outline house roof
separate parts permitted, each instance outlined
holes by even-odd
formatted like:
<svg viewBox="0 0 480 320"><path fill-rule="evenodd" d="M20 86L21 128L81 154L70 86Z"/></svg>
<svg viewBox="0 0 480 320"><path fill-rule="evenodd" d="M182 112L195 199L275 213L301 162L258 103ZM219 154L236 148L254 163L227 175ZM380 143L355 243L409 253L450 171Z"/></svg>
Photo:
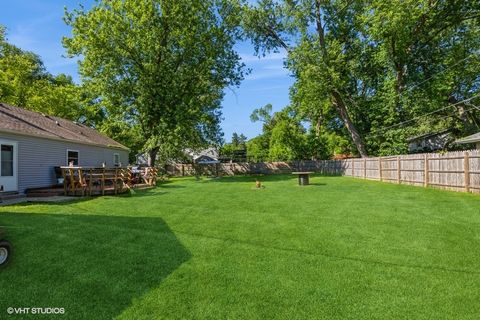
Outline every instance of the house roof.
<svg viewBox="0 0 480 320"><path fill-rule="evenodd" d="M456 139L456 143L461 144L475 143L480 142L480 132L477 133L457 140Z"/></svg>
<svg viewBox="0 0 480 320"><path fill-rule="evenodd" d="M194 161L203 156L206 156L213 159L213 160L217 160L219 156L219 154L218 150L214 147L210 147L199 151L197 150L186 149L185 151L187 155L191 156Z"/></svg>
<svg viewBox="0 0 480 320"><path fill-rule="evenodd" d="M407 142L411 142L415 140L424 139L431 137L432 137L449 133L450 129L446 129L438 132L431 132L424 134L419 135L410 137L407 138Z"/></svg>
<svg viewBox="0 0 480 320"><path fill-rule="evenodd" d="M0 131L15 133L49 139L59 140L63 140L71 142L101 146L113 148L128 149L128 148L108 137L85 125L61 118L52 116L49 116L22 108L11 106L0 102Z"/></svg>
<svg viewBox="0 0 480 320"><path fill-rule="evenodd" d="M207 155L202 155L198 157L194 160L197 163L209 164L214 163L219 163L220 161Z"/></svg>

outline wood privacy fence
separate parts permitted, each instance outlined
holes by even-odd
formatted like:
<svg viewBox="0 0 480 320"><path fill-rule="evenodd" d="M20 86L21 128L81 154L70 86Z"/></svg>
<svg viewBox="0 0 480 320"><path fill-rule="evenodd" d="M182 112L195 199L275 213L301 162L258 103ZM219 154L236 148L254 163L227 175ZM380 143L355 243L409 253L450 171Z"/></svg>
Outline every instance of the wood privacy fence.
<svg viewBox="0 0 480 320"><path fill-rule="evenodd" d="M442 154L420 154L370 158L341 160L345 162L342 174L348 176L395 183L429 187L433 187L457 191L473 192L480 193L480 150L474 150L470 151L452 152Z"/></svg>
<svg viewBox="0 0 480 320"><path fill-rule="evenodd" d="M349 176L353 177L394 183L428 187L433 187L451 190L480 193L480 149L468 151L452 152L441 154L418 154L368 158L360 158L337 160L249 163L225 163L201 165L183 164L167 165L166 170L169 175L184 176L197 174L210 175L264 174L290 173L294 171L313 171L318 173Z"/></svg>

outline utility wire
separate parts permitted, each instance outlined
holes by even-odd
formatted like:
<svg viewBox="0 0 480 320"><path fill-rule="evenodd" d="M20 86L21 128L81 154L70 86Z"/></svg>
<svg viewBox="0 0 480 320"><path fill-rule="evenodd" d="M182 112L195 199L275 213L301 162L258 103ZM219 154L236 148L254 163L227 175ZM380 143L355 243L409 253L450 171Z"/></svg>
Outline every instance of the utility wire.
<svg viewBox="0 0 480 320"><path fill-rule="evenodd" d="M462 103L465 103L470 101L478 97L480 97L480 93L467 99L462 100L455 103L428 113L420 116L415 117L409 120L404 121L393 125L381 128L375 132L378 132L374 135L366 135L369 137L374 137L378 136L382 132L389 129L404 125L417 120L425 117L442 111L451 107L453 107ZM467 110L468 111L469 111L475 108L480 110L480 108L473 106L473 107ZM448 117L451 115L443 117Z"/></svg>
<svg viewBox="0 0 480 320"><path fill-rule="evenodd" d="M402 95L406 92L411 91L416 88L431 80L441 74L454 67L480 53L478 50L466 57L457 61L440 72L435 74L419 83L416 84L406 89L406 90L396 94L396 97L400 97ZM375 131L383 132L384 131L397 126L414 121L419 118L421 118L439 112L456 105L465 102L467 102L479 96L478 95L471 98L443 107L431 112L406 121L401 122L394 125L389 126L381 128ZM366 136L373 137L370 134ZM373 135L373 136L377 136L379 134Z"/></svg>
<svg viewBox="0 0 480 320"><path fill-rule="evenodd" d="M431 80L441 74L442 74L448 70L458 65L462 62L466 61L466 60L471 58L475 55L479 55L480 51L474 51L476 52L472 53L466 57L455 62L454 64L450 65L438 73L437 73L426 79L417 84L413 85L412 87L408 88L404 91L398 94L399 96L408 91L410 91Z"/></svg>
<svg viewBox="0 0 480 320"><path fill-rule="evenodd" d="M447 116L442 116L437 118L437 120L453 117L453 115L445 115ZM379 134L371 135L367 135L367 137L372 138L378 137L379 136L383 134L377 133ZM476 109L480 110L480 108L476 107L478 108L473 107L469 109L464 110L466 111L464 112L468 112L473 110Z"/></svg>
<svg viewBox="0 0 480 320"><path fill-rule="evenodd" d="M468 102L465 104L471 106L474 108L478 110L480 110L480 107L476 105L472 104L474 103Z"/></svg>
<svg viewBox="0 0 480 320"><path fill-rule="evenodd" d="M408 88L404 91L397 93L395 97L399 97L406 92L411 91L416 88L431 80L441 74L463 62L471 58L475 55L480 54L480 50L477 50L466 57L457 61L443 70L420 82ZM400 125L414 121L419 118L421 118L439 112L456 105L465 102L469 101L479 96L479 95L473 97L456 103L445 107L440 108L431 112L406 121L401 122L394 125L389 126L378 129L376 132L380 131L381 132ZM367 137L373 137L378 136L378 134L372 135L368 133Z"/></svg>

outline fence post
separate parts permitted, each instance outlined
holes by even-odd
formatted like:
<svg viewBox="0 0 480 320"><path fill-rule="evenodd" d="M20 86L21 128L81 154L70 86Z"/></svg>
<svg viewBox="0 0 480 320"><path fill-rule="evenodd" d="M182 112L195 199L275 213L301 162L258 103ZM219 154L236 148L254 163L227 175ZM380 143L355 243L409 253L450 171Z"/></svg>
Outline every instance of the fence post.
<svg viewBox="0 0 480 320"><path fill-rule="evenodd" d="M366 166L367 162L365 157L364 159L364 179L366 179L366 173L367 171Z"/></svg>
<svg viewBox="0 0 480 320"><path fill-rule="evenodd" d="M400 184L401 182L401 163L400 156L397 156L397 183Z"/></svg>
<svg viewBox="0 0 480 320"><path fill-rule="evenodd" d="M379 177L380 181L383 181L382 164L382 157L379 157Z"/></svg>
<svg viewBox="0 0 480 320"><path fill-rule="evenodd" d="M352 167L351 171L352 173L352 177L354 177L354 171L355 167L354 169L355 162L353 157L352 160Z"/></svg>
<svg viewBox="0 0 480 320"><path fill-rule="evenodd" d="M424 157L424 187L428 187L429 181L429 163L428 154L425 154Z"/></svg>
<svg viewBox="0 0 480 320"><path fill-rule="evenodd" d="M185 174L184 169L184 164L182 164L182 176L186 175Z"/></svg>
<svg viewBox="0 0 480 320"><path fill-rule="evenodd" d="M465 184L465 190L466 192L470 192L470 175L469 156L469 152L467 151L465 152L464 153L464 172L465 178L464 176Z"/></svg>

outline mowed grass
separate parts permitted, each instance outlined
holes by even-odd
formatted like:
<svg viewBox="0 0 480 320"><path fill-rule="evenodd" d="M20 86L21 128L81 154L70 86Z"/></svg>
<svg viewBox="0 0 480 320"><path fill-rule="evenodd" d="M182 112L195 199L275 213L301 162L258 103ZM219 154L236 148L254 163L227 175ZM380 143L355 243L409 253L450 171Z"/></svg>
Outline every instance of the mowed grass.
<svg viewBox="0 0 480 320"><path fill-rule="evenodd" d="M8 234L15 247L13 261L6 269L0 270L0 318L28 318L28 316L7 316L6 307L64 307L66 314L54 318L69 319L410 319L478 319L480 315L480 196L389 184L342 177L312 177L310 186L300 188L292 176L261 176L265 189L254 190L255 177L235 177L197 181L193 178L173 179L150 191L138 191L129 196L92 198L67 204L20 205L0 208L0 225L6 225Z"/></svg>

